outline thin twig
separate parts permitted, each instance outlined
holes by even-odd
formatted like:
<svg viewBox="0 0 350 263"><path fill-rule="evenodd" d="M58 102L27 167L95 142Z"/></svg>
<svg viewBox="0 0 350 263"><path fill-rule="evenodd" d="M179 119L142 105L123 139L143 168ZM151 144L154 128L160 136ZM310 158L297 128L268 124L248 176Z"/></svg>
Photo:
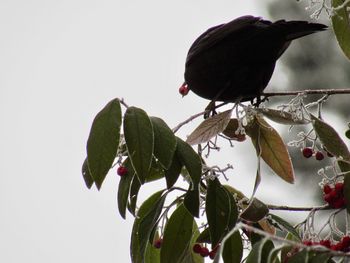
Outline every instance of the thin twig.
<svg viewBox="0 0 350 263"><path fill-rule="evenodd" d="M196 118L209 112L212 110L216 109L222 106L227 104L227 102L224 102L220 104L215 106L213 109L206 109L206 110L199 113L195 114L191 116L187 119L184 121L180 123L175 127L172 130L174 134L184 125L190 122Z"/></svg>
<svg viewBox="0 0 350 263"><path fill-rule="evenodd" d="M283 206L273 205L267 205L270 210L276 210L293 211L310 211L314 210L315 211L322 210L326 210L333 209L327 203L326 205L313 207L295 207L287 206L281 205Z"/></svg>
<svg viewBox="0 0 350 263"><path fill-rule="evenodd" d="M350 89L316 89L314 90L307 90L295 91L275 92L262 93L261 96L269 97L276 96L293 96L301 94L322 94L326 95L343 94L350 94Z"/></svg>
<svg viewBox="0 0 350 263"><path fill-rule="evenodd" d="M118 98L119 102L124 106L126 107L124 108L128 108L129 107L124 100L124 98Z"/></svg>

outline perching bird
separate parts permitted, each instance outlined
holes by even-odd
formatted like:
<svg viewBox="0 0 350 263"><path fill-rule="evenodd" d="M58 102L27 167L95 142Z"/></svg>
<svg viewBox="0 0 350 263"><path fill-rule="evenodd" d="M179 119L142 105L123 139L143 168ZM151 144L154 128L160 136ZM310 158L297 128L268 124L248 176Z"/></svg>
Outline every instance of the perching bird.
<svg viewBox="0 0 350 263"><path fill-rule="evenodd" d="M281 20L273 22L258 17L250 16L242 16L228 23L216 26L209 29L197 38L190 48L187 56L185 68L185 84L189 90L204 98L214 101L223 101L227 102L252 100L260 95L267 85L270 80L274 70L276 61L284 52L288 47L292 40L320 31L325 30L328 26L317 23L311 23L304 21L289 21Z"/></svg>

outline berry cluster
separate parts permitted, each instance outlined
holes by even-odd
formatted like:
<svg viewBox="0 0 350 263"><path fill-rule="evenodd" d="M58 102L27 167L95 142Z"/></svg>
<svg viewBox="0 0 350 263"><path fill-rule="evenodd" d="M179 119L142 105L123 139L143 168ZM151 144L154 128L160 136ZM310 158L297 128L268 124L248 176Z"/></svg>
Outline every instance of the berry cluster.
<svg viewBox="0 0 350 263"><path fill-rule="evenodd" d="M209 249L207 247L203 247L201 244L197 243L193 245L193 252L199 254L203 257L210 257L210 259L214 259L216 254L219 247L219 245L218 245L213 249L210 252Z"/></svg>
<svg viewBox="0 0 350 263"><path fill-rule="evenodd" d="M344 191L344 184L341 182L339 182L335 184L334 187L328 184L325 184L323 187L323 191L324 195L323 197L326 202L333 208L337 208L336 209L344 207L346 202L344 196L343 189Z"/></svg>
<svg viewBox="0 0 350 263"><path fill-rule="evenodd" d="M309 246L314 246L318 245L323 246L329 249L336 251L349 252L350 250L350 236L344 236L340 241L336 242L333 243L332 241L327 239L323 240L321 240L318 242L313 241L309 240L304 240L303 243L304 245Z"/></svg>
<svg viewBox="0 0 350 263"><path fill-rule="evenodd" d="M323 152L319 151L314 152L313 148L307 147L302 150L302 153L305 158L309 158L313 156L314 155L316 160L320 161L324 159L324 156Z"/></svg>
<svg viewBox="0 0 350 263"><path fill-rule="evenodd" d="M125 176L127 173L128 172L126 167L124 166L119 166L117 170L117 174L120 176Z"/></svg>

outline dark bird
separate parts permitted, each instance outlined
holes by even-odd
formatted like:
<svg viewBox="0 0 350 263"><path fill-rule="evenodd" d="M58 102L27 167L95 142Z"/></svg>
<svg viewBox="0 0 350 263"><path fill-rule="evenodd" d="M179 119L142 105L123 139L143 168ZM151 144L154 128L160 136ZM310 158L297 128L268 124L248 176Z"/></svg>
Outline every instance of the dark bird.
<svg viewBox="0 0 350 263"><path fill-rule="evenodd" d="M212 27L199 36L194 42L190 48L187 56L185 68L185 85L196 94L204 98L214 101L223 101L227 102L240 101L248 101L260 96L262 92L266 87L270 80L274 70L276 62L288 47L292 40L320 31L325 30L328 26L317 23L311 23L304 21L289 21L281 20L273 22L258 17L250 16L242 16L228 23Z"/></svg>

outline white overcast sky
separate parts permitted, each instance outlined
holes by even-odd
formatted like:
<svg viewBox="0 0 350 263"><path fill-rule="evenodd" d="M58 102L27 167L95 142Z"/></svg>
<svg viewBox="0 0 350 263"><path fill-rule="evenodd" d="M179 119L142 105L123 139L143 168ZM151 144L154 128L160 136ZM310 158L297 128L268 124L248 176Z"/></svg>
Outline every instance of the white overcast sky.
<svg viewBox="0 0 350 263"><path fill-rule="evenodd" d="M129 262L129 242L132 223L131 216L124 222L117 212L116 195L119 180L114 169L108 176L100 192L86 189L80 173L81 164L85 157L85 146L91 124L95 115L107 102L116 97L124 97L127 103L145 109L149 114L161 117L172 126L204 108L208 102L192 94L183 99L176 93L183 80L184 62L188 48L197 36L209 27L246 14L265 15L265 10L255 6L256 1L234 1L184 0L170 1L148 0L144 1L72 0L0 0L0 6L0 164L0 262L54 263L65 262L104 263ZM232 179L242 188L251 189L253 182L254 167L238 160L243 153L255 155L251 146L239 146L235 156L229 160L233 165L242 166L241 171L252 171L248 182ZM235 169L231 176L238 176ZM151 189L142 194L150 193Z"/></svg>

